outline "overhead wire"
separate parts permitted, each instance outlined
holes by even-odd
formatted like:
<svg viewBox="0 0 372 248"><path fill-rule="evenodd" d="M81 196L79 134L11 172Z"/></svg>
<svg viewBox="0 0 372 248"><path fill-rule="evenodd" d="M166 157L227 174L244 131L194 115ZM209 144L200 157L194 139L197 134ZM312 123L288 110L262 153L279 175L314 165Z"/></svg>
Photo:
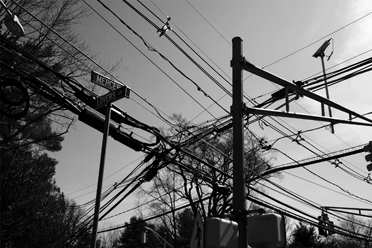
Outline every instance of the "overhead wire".
<svg viewBox="0 0 372 248"><path fill-rule="evenodd" d="M109 193L112 193L110 192L106 191L103 195L103 199L107 197ZM81 218L85 218L86 217L83 217L87 215L85 214L89 212L89 210L85 212L81 217ZM105 195L106 192L108 193L106 194ZM110 189L109 188L109 190L110 190Z"/></svg>
<svg viewBox="0 0 372 248"><path fill-rule="evenodd" d="M199 47L186 33L182 31L182 29L177 26L173 21L169 21L172 23L172 26L175 26L190 42L205 56L222 72L225 76L231 80L231 77L221 68ZM152 1L151 1L154 6L166 17L167 15ZM159 17L158 19L161 21L162 21ZM211 69L214 70L215 72L215 69Z"/></svg>
<svg viewBox="0 0 372 248"><path fill-rule="evenodd" d="M79 232L83 229L82 233L75 233L72 238L72 241L76 239L80 236L85 234L91 227L93 223L93 214L87 217L89 212L93 211L94 207L93 205L91 208L85 211L83 215L79 219L80 223L78 228ZM147 169L143 170L125 185L123 189L118 192L115 196L108 200L105 204L101 206L99 211L101 213L113 203L116 199L134 183L139 179L146 170ZM110 187L110 189L105 191L102 195L102 201L112 192L119 186L130 179L127 178L136 171L142 166L143 162L141 162L132 172L128 174L126 178L123 179L120 183L116 183ZM135 186L126 193L124 197L120 200L112 207L102 215L101 215L99 220L101 220L119 204L123 199L134 191L142 182L138 182Z"/></svg>
<svg viewBox="0 0 372 248"><path fill-rule="evenodd" d="M294 174L287 171L283 171L283 173L287 174L293 177L295 177L299 179L307 182L317 186L320 187L321 187L330 191L332 191L336 193L347 197L353 199L355 199L354 197L349 194L342 192L336 190L325 186L317 183L313 181L300 176ZM357 199L358 200L364 203L366 203L365 201L361 201L360 199Z"/></svg>
<svg viewBox="0 0 372 248"><path fill-rule="evenodd" d="M356 195L350 193L349 191L345 190L339 186L337 185L339 188L343 190L343 191L348 193L353 196L365 201L366 199L359 197ZM334 185L336 185L336 184L333 183L328 180L324 180L328 183L332 183ZM291 140L294 141L294 139Z"/></svg>
<svg viewBox="0 0 372 248"><path fill-rule="evenodd" d="M201 56L176 32L172 29L173 32L186 46L204 62L210 68L217 74L226 82L232 87L232 83L224 77L215 69ZM232 93L228 90L208 73L207 76L214 82L227 94L232 97ZM168 36L166 36L171 42L173 44L185 55L191 60L191 57L176 43ZM161 19L145 5L139 0L137 1L151 13L161 21ZM197 67L205 73L207 73L206 70L201 67ZM156 23L151 22L150 24L152 24L156 29L157 27ZM128 3L127 1L123 0L124 2ZM138 10L135 12L140 13ZM204 52L203 54L206 56ZM219 69L222 71L220 68Z"/></svg>
<svg viewBox="0 0 372 248"><path fill-rule="evenodd" d="M258 190L251 187L249 188L254 191L261 194L276 202L286 206L293 210L297 211L306 216L311 217L314 219L317 219L307 214L302 211L300 211L296 208L295 208L272 197L270 197L266 194ZM306 200L305 203L309 204L314 207L318 210L321 211L320 205L318 206L316 206L312 203ZM303 200L303 197L302 197L297 194L295 194L291 193L293 196L301 200ZM288 190L282 189L284 188L276 184L273 184L276 186L280 188L288 193L290 193ZM252 196L248 195L248 198L251 199L251 197ZM315 223L311 223L316 226L318 225ZM344 233L340 233L344 235L346 234ZM196 175L198 175L197 173ZM227 176L229 176L228 174ZM268 181L267 179L266 181ZM281 210L280 212L282 212Z"/></svg>
<svg viewBox="0 0 372 248"><path fill-rule="evenodd" d="M104 217L103 215L102 217Z"/></svg>
<svg viewBox="0 0 372 248"><path fill-rule="evenodd" d="M82 1L88 6L102 19L111 27L121 36L139 52L147 59L165 75L183 91L187 94L189 94L185 89L172 78L152 60L145 54L133 43L127 38L116 28L109 22L97 11L88 3L84 0ZM138 104L157 117L164 121L169 125L172 123L162 116L165 114L160 114L159 109L149 102L144 98L140 99L143 100L148 104L155 110L158 115L155 114L151 111L146 108L138 102L133 99L132 100L136 102Z"/></svg>
<svg viewBox="0 0 372 248"><path fill-rule="evenodd" d="M97 0L98 2L112 14L123 24L137 36L141 39L146 47L151 51L158 53L160 57L161 57L165 60L177 71L196 86L198 91L201 91L204 95L206 97L212 100L212 101L216 101L206 93L199 85L176 66L165 56L154 48L141 36L127 24L125 23L123 19L118 16L117 14L101 1ZM186 91L185 92L186 94L195 101L198 105L204 109L205 109L205 107ZM210 111L206 110L213 118L214 116Z"/></svg>
<svg viewBox="0 0 372 248"><path fill-rule="evenodd" d="M270 170L268 171L270 172L265 172L262 174L268 173L272 173L276 171L279 171L292 168L303 168L312 174L316 176L322 180L340 189L344 192L353 197L363 201L363 202L372 203L372 201L369 200L358 196L345 189L337 184L330 181L313 172L309 169L305 167L305 163L301 164L300 162L293 159L287 155L285 154L288 157L294 161L297 165L289 166L278 166L278 168L274 168ZM306 163L309 164L311 163Z"/></svg>
<svg viewBox="0 0 372 248"><path fill-rule="evenodd" d="M291 56L309 47L331 35L336 33L357 22L363 19L372 14L372 12L368 12L368 13L357 19L343 26L328 34L307 45L306 46L299 49L277 60L263 67L264 68L268 67Z"/></svg>
<svg viewBox="0 0 372 248"><path fill-rule="evenodd" d="M137 209L143 206L145 206L155 201L158 201L164 197L170 194L167 192L162 195L142 203L136 206L121 212L107 217L102 219L103 221L120 215L124 214ZM183 187L182 186L177 189L174 190L178 190ZM181 199L181 198L178 199L174 201L177 201Z"/></svg>
<svg viewBox="0 0 372 248"><path fill-rule="evenodd" d="M138 158L136 159L124 166L118 170L117 170L104 178L103 180L105 180L113 176L119 172L120 171L126 168L134 163L140 159L142 158ZM74 194L90 187L97 185L96 183L94 184L92 184L80 189L74 191L70 193L64 194L67 196Z"/></svg>
<svg viewBox="0 0 372 248"><path fill-rule="evenodd" d="M184 33L173 21L169 21L172 23L172 26L175 26L194 46L198 48L198 50L202 52L204 56L205 56L223 73L230 81L225 78L218 72L203 58L183 39L172 28L173 33L184 43L188 47L214 71L231 86L231 82L231 77L225 73L225 71L220 68L199 46L188 37L186 33ZM213 106L217 103L223 98L228 95L228 96L232 97L231 91L229 91L224 87L218 81L211 79L226 92L225 93L224 95L223 95L209 106L205 109L208 109ZM162 22L162 19L160 18L152 11L145 5L140 1L137 1L157 18ZM161 9L152 1L151 1L156 8L166 17L167 17ZM196 115L193 119L195 119L199 116L205 112L205 110ZM167 36L165 36L169 39L171 37Z"/></svg>
<svg viewBox="0 0 372 248"><path fill-rule="evenodd" d="M351 146L347 144L346 142L342 140L339 136L336 135L341 140L349 146ZM359 168L353 165L356 168L360 170ZM315 130L320 128L317 128L312 130ZM326 149L324 147L321 148ZM359 176L363 177L359 174ZM304 133L304 131L301 132ZM325 127L324 125L323 127ZM355 173L357 173L354 171ZM285 137L283 136L283 137ZM318 145L320 145L318 144ZM327 125L326 125L327 126ZM321 127L320 127L321 128ZM314 142L314 141L313 142ZM349 168L350 169L350 168ZM351 170L352 170L352 169Z"/></svg>
<svg viewBox="0 0 372 248"><path fill-rule="evenodd" d="M103 71L119 82L121 82L120 80L111 73L105 69L105 68L100 65L89 56L83 52L73 44L60 35L54 30L43 22L38 18L27 10L22 6L13 0L10 0L13 2L20 8L22 9L32 17L43 25L54 34L72 47L77 51L81 53L84 57L90 61ZM157 111L157 107L156 109L153 104L149 103L146 99L136 92L135 90L131 89L131 93L132 92L138 97L142 100L147 103Z"/></svg>
<svg viewBox="0 0 372 248"><path fill-rule="evenodd" d="M355 173L357 173L357 174L352 174L348 173L352 176L358 179L363 181L365 177L364 176L352 170ZM290 140L295 141L296 141L296 143L302 146L308 150L314 153L314 154L318 154L316 153L302 144L297 140L293 139ZM322 153L325 154L323 151L317 148L306 140L305 139L301 139ZM291 134L293 135L289 135L282 133L283 137L285 137L289 138L294 135L296 134L294 133ZM269 124L269 126L278 132L281 133L281 131L280 131ZM284 126L280 124L283 128L285 128ZM345 165L350 171L351 169L346 166ZM289 131L290 131L287 127L286 129ZM275 121L272 117L271 119ZM330 161L328 161L331 163L334 163ZM286 123L286 124L290 126L290 125ZM318 156L320 156L319 153ZM279 123L278 121L277 123ZM299 131L298 133L300 133Z"/></svg>
<svg viewBox="0 0 372 248"><path fill-rule="evenodd" d="M144 222L155 219L160 217L171 213L174 211L178 211L185 208L190 206L190 204L183 204L175 209L165 212L161 214L146 218L141 221L134 223L137 224L143 222ZM99 230L98 233L99 233L111 231L123 228L128 226L132 224L128 224L126 225L116 225L118 226L107 228L109 229ZM195 203L202 202L209 199L210 196L208 196L202 199L198 199Z"/></svg>
<svg viewBox="0 0 372 248"><path fill-rule="evenodd" d="M211 23L195 8L188 0L185 1L201 16L219 35L221 37L231 46L232 46L231 42L226 39Z"/></svg>
<svg viewBox="0 0 372 248"><path fill-rule="evenodd" d="M162 20L157 16L142 3L139 1L143 6L155 16L160 20ZM128 5L129 5L134 9L135 9L137 13L139 13L142 17L143 15L131 5L125 1ZM155 27L158 27L155 24L148 20L148 18L143 17ZM170 37L166 35L167 38L170 39ZM183 43L187 44L190 47L186 42ZM178 38L182 39L181 37ZM175 33L174 30L173 33ZM232 84L230 83L229 83L230 85ZM230 94L229 94L230 96L232 95ZM194 50L193 51L196 53ZM227 79L226 81L228 82ZM203 61L205 61L204 59Z"/></svg>
<svg viewBox="0 0 372 248"><path fill-rule="evenodd" d="M122 225L121 228L123 227ZM114 229L109 229L112 230Z"/></svg>
<svg viewBox="0 0 372 248"><path fill-rule="evenodd" d="M291 191L267 179L263 178L266 182L268 182L272 184L276 187L289 194L295 199L299 200L307 205L311 206L311 207L320 211L323 212L323 207L311 201L310 201L302 196ZM276 198L270 197L265 193L258 191L260 190L255 190L256 192L266 196L268 198L278 203L280 203L288 207L291 206L287 204L283 204L283 202L275 199ZM333 215L344 220L345 221L347 221L347 218L343 217L340 216L333 213L330 213ZM348 230L339 227L337 228L344 231L348 231ZM257 173L251 170L250 170L252 173L257 174ZM262 185L269 188L271 188L266 185ZM290 207L291 208L294 210L298 209ZM337 233L341 234L343 233L338 232ZM358 233L354 233L354 235L356 234ZM250 195L246 196L249 197L249 196ZM366 237L365 235L364 239Z"/></svg>
<svg viewBox="0 0 372 248"><path fill-rule="evenodd" d="M315 43L319 41L320 39L303 48L294 52L294 53L289 54L289 55L282 58L264 67L267 67L280 61L300 51ZM350 25L366 17L370 14L372 13L371 11L370 13L369 13L346 25L337 30L330 34L328 35L330 35L337 32ZM198 12L203 18L203 19L207 20L194 8L196 7L193 6L189 3L194 9L194 10ZM208 21L207 22L213 27ZM322 39L325 37L321 38Z"/></svg>

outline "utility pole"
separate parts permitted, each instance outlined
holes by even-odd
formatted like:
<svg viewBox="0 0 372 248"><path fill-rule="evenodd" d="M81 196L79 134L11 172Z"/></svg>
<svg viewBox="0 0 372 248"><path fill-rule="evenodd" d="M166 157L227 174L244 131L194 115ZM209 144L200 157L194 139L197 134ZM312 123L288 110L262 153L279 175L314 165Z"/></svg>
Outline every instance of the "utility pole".
<svg viewBox="0 0 372 248"><path fill-rule="evenodd" d="M245 110L245 106L243 102L243 89L242 85L243 67L242 65L243 61L242 40L239 36L232 39L233 47L232 60L231 62L233 82L233 100L231 110L233 121L233 214L236 218L238 224L239 234L239 248L247 248L248 244L247 231L246 204L246 177L244 167L244 141L243 118L243 114Z"/></svg>
<svg viewBox="0 0 372 248"><path fill-rule="evenodd" d="M331 124L340 123L368 126L372 126L372 120L331 101L327 98L322 97L306 90L301 87L262 69L249 62L243 57L242 40L240 37L234 37L232 40L233 45L232 60L231 59L233 90L233 99L231 111L233 126L233 215L234 219L238 224L239 235L238 244L239 248L248 248L247 215L248 213L246 206L246 177L248 177L248 172L245 171L244 152L244 139L243 118L244 114L255 114L267 116L279 116L291 118L330 122ZM247 107L243 102L243 88L242 86L243 70L250 72L260 77L270 81L283 87L285 91L285 96L287 108L285 112L281 111ZM322 116L295 113L289 111L288 93L291 91L299 95L305 96L320 103L322 112ZM348 114L350 120L328 117L325 116L324 106L325 104L342 112ZM324 56L324 50L329 44L329 39L321 46L313 56ZM367 121L363 122L350 121L355 117ZM371 155L367 155L369 160Z"/></svg>
<svg viewBox="0 0 372 248"><path fill-rule="evenodd" d="M111 114L111 108L112 104L110 102L106 107L106 117L104 127L102 144L101 153L101 157L99 169L99 173L98 180L96 196L95 208L93 226L91 241L91 248L95 248L96 246L96 242L98 226L99 218L99 214L101 198L102 187L104 172L105 161L106 153L107 141L109 133L109 129Z"/></svg>
<svg viewBox="0 0 372 248"><path fill-rule="evenodd" d="M96 99L95 98L94 107L96 109L106 107L104 127L103 128L103 135L101 152L101 156L99 170L95 207L93 226L91 241L91 248L96 248L96 242L98 226L102 188L104 172L107 143L107 140L110 133L110 124L112 103L115 101L125 97L129 99L130 90L126 86L122 86L106 94Z"/></svg>

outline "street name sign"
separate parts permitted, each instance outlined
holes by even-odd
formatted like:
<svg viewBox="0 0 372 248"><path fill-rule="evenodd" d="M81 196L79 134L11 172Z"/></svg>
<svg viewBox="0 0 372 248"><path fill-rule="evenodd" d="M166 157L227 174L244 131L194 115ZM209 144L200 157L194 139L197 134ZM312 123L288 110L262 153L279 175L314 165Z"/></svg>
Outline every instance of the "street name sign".
<svg viewBox="0 0 372 248"><path fill-rule="evenodd" d="M91 74L91 82L101 86L111 91L115 90L122 87L123 85L114 81L103 75L99 73L92 71Z"/></svg>
<svg viewBox="0 0 372 248"><path fill-rule="evenodd" d="M125 86L121 86L121 88L119 88L104 95L96 99L95 99L93 107L97 109L110 103L125 97L129 99L130 89Z"/></svg>
<svg viewBox="0 0 372 248"><path fill-rule="evenodd" d="M118 83L96 72L92 71L91 76L91 82L99 85L111 91L110 92L93 100L90 106L96 109L106 106L106 111L103 135L99 173L97 187L95 207L93 223L93 228L91 238L91 247L95 248L98 227L100 207L102 187L102 183L104 174L105 158L106 156L107 140L109 133L110 128L111 110L111 103L124 97L129 98L130 93L130 89L126 86Z"/></svg>

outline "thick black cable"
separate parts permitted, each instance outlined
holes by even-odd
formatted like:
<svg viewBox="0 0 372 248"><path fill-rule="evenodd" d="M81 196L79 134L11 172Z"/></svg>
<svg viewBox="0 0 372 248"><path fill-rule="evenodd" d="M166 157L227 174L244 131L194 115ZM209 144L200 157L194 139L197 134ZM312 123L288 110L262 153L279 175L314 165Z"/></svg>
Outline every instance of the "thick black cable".
<svg viewBox="0 0 372 248"><path fill-rule="evenodd" d="M97 0L99 3L111 13L123 24L137 36L142 40L144 44L149 50L157 53L165 60L175 69L183 76L195 85L199 91L202 91L206 97L211 99L213 101L215 100L212 98L201 89L195 81L194 81L184 73L177 67L166 57L154 48L150 46L148 42L134 30L128 25L124 22L122 18L121 18L115 13L106 5L101 1ZM215 116L211 113L189 93L188 92L184 90L185 93L191 98L201 107L213 117Z"/></svg>
<svg viewBox="0 0 372 248"><path fill-rule="evenodd" d="M166 34L164 36L174 45L194 64L205 74L213 81L222 89L228 94L231 96L233 95L226 89L211 75L185 51L172 39ZM132 5L125 0L122 0L138 14L148 22L156 29L158 30L159 28L158 26L138 10ZM194 82L193 82L196 87L197 87L198 91L201 91L205 96L209 98L213 101L224 110L228 113L230 113L228 111L217 102L213 99L198 85ZM223 78L215 69L210 66L208 62L207 62L180 37L177 35L184 43L208 65L217 73ZM226 79L224 80L228 82Z"/></svg>

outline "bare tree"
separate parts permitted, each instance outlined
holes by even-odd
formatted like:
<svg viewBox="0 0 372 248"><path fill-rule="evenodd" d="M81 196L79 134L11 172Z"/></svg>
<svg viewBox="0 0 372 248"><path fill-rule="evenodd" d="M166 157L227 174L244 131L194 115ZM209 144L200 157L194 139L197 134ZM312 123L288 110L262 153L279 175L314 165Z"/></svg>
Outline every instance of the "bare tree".
<svg viewBox="0 0 372 248"><path fill-rule="evenodd" d="M120 230L118 229L110 231L106 232L104 232L99 234L98 239L101 241L100 248L114 248L117 241L120 235ZM102 221L104 222L100 223L100 229L105 229L109 228L113 226L113 224L107 221Z"/></svg>
<svg viewBox="0 0 372 248"><path fill-rule="evenodd" d="M198 127L187 121L179 115L173 115L174 121L178 124L168 130L162 130L163 134L169 139L176 151L168 159L166 168L161 169L154 178L150 187L143 187L140 193L142 201L148 202L148 210L152 215L171 212L158 219L162 225L168 226L174 237L177 237L174 214L177 207L183 204L189 204L194 214L198 212L204 217L213 216L220 216L232 212L232 176L233 166L232 155L233 149L232 134L230 130L224 133L217 134L213 131L213 127L200 126ZM247 175L247 184L250 179L259 175L270 167L270 160L274 157L270 153L262 149L258 141L248 132L245 135L245 167ZM252 182L251 186L258 187L257 182L264 178L258 177L258 180ZM265 177L278 176L281 174L277 173Z"/></svg>
<svg viewBox="0 0 372 248"><path fill-rule="evenodd" d="M360 247L369 247L372 243L372 219L370 218L366 219L361 217L359 218L356 216L352 214L348 215L347 215L347 219L340 222L340 226L344 229L349 231L352 236L359 235L366 237L369 237L369 239L364 239L366 240L349 237L343 237L345 243L356 244Z"/></svg>

